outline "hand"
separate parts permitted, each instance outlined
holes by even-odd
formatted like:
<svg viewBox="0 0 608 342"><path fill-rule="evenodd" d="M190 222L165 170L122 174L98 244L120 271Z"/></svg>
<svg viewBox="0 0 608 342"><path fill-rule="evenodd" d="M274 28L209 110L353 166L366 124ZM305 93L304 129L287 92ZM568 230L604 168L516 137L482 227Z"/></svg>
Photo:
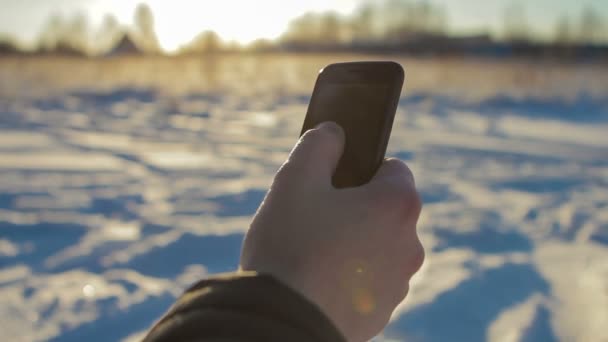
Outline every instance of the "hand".
<svg viewBox="0 0 608 342"><path fill-rule="evenodd" d="M322 309L349 341L365 341L379 333L387 324L394 309L407 295L410 279L423 263L424 251L416 232L416 225L421 209L421 202L416 190L412 173L404 163L396 159L386 159L370 183L357 188L337 189L332 186L331 179L344 148L344 133L336 123L326 122L304 134L278 172L270 189L254 218L245 240L241 257L241 269L271 274L306 297Z"/></svg>

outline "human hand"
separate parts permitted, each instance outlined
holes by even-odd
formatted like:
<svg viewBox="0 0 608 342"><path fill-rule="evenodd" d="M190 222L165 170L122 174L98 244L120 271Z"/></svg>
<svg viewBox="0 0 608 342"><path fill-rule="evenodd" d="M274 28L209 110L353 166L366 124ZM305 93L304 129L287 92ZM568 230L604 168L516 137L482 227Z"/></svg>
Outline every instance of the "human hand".
<svg viewBox="0 0 608 342"><path fill-rule="evenodd" d="M416 232L416 225L421 209L421 202L416 190L412 173L404 163L396 159L385 160L370 183L357 188L337 189L332 186L331 179L344 148L344 133L336 123L326 122L304 134L278 172L266 197L255 216L245 239L241 257L241 269L271 274L319 306L349 341L366 341L381 331L388 322L394 309L407 295L410 279L423 263L424 251Z"/></svg>

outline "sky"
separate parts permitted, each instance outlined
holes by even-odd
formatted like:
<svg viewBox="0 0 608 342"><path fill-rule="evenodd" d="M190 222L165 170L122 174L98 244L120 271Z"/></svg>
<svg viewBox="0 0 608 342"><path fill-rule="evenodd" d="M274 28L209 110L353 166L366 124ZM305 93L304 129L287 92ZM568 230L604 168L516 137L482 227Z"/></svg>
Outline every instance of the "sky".
<svg viewBox="0 0 608 342"><path fill-rule="evenodd" d="M0 0L0 34L7 34L27 43L34 42L47 18L56 12L68 16L79 12L86 14L93 26L99 24L106 13L114 14L122 24L131 24L136 5L141 2L147 2L154 12L157 32L161 45L167 50L173 50L186 43L203 30L211 29L219 33L224 39L245 43L260 38L276 38L286 29L290 20L308 11L320 11L331 10L344 14L349 14L356 10L364 0L166 0ZM566 14L578 22L583 7L590 6L608 22L608 0L433 0L432 2L445 8L448 14L448 29L453 33L471 33L486 30L499 36L503 25L502 13L507 6L518 1L525 7L528 21L534 33L541 38L550 38L554 33L556 20Z"/></svg>

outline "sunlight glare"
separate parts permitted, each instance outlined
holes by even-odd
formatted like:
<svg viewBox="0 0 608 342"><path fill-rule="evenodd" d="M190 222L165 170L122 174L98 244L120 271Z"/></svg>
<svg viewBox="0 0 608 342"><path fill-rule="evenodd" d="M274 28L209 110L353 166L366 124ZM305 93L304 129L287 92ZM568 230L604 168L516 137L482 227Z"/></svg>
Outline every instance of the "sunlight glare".
<svg viewBox="0 0 608 342"><path fill-rule="evenodd" d="M96 288L91 284L86 284L82 289L83 295L87 298L92 298L95 296L96 292Z"/></svg>
<svg viewBox="0 0 608 342"><path fill-rule="evenodd" d="M286 27L287 23L283 14L285 8L276 0L277 6L256 6L256 2L240 2L236 4L232 1L217 1L211 5L205 1L185 3L181 6L182 1L159 1L150 0L149 2L155 13L158 38L163 48L170 51L174 50L189 42L200 32L213 29L226 41L234 41L244 45L260 37L272 39L277 38ZM274 9L277 13L268 13L269 7Z"/></svg>
<svg viewBox="0 0 608 342"><path fill-rule="evenodd" d="M225 41L246 44L260 38L277 39L288 26L289 21L307 11L317 11L331 9L344 13L352 11L358 1L351 0L342 0L330 1L312 0L305 2L298 0L268 0L252 1L230 0L215 1L165 0L147 0L154 13L158 38L161 45L166 51L174 51L192 40L200 33L206 30L212 30L219 34ZM125 1L124 6L134 7L132 3Z"/></svg>

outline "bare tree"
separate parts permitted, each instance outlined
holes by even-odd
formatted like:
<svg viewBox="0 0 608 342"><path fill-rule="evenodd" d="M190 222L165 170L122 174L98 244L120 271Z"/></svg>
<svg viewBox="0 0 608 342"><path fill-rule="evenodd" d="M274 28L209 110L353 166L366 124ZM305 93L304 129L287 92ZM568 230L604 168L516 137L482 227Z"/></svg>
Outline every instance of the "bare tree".
<svg viewBox="0 0 608 342"><path fill-rule="evenodd" d="M339 44L343 42L344 30L344 26L341 21L339 17L336 13L332 12L328 12L320 16L318 26L318 31L315 35L317 36L317 41L322 44L327 45L332 45Z"/></svg>
<svg viewBox="0 0 608 342"><path fill-rule="evenodd" d="M221 39L217 33L213 31L205 31L198 35L188 46L183 49L185 53L212 53L220 51L223 47L223 43Z"/></svg>
<svg viewBox="0 0 608 342"><path fill-rule="evenodd" d="M74 54L85 53L90 53L89 40L89 26L87 17L83 13L78 13L68 20L59 14L55 14L51 16L43 27L39 37L39 45L43 50Z"/></svg>
<svg viewBox="0 0 608 342"><path fill-rule="evenodd" d="M412 3L409 15L410 25L415 33L428 33L430 30L433 14L434 16L433 9L428 1L421 1L413 4Z"/></svg>
<svg viewBox="0 0 608 342"><path fill-rule="evenodd" d="M589 43L600 43L605 37L603 21L602 17L598 13L594 8L590 7L586 7L583 11L581 15L579 36L578 38L580 42Z"/></svg>
<svg viewBox="0 0 608 342"><path fill-rule="evenodd" d="M566 16L561 16L557 21L555 25L555 34L554 41L559 44L563 45L567 45L573 43L573 34L570 19Z"/></svg>
<svg viewBox="0 0 608 342"><path fill-rule="evenodd" d="M529 41L530 37L530 31L524 6L518 2L514 2L505 8L504 15L504 35L507 40L512 42L523 41Z"/></svg>
<svg viewBox="0 0 608 342"><path fill-rule="evenodd" d="M352 32L352 40L356 41L369 42L378 36L379 29L378 26L378 11L377 7L370 3L366 3L360 8L351 21L350 25Z"/></svg>
<svg viewBox="0 0 608 342"><path fill-rule="evenodd" d="M319 25L319 17L314 13L307 13L295 19L290 23L287 31L282 38L283 41L291 44L309 44L314 42L318 39Z"/></svg>
<svg viewBox="0 0 608 342"><path fill-rule="evenodd" d="M62 39L63 43L72 48L85 53L90 53L90 48L89 43L90 39L89 35L90 33L88 19L84 14L80 13L74 15L68 24L67 31Z"/></svg>
<svg viewBox="0 0 608 342"><path fill-rule="evenodd" d="M427 35L437 35L445 33L447 19L446 14L444 9L435 5L428 1L424 0L419 1L397 0L389 0L385 5L383 10L384 14L384 18L386 18L385 37L393 40L402 41L414 36Z"/></svg>
<svg viewBox="0 0 608 342"><path fill-rule="evenodd" d="M63 16L59 14L52 14L43 26L42 30L39 37L39 43L41 48L45 50L50 50L54 49L65 34L67 30L67 24Z"/></svg>
<svg viewBox="0 0 608 342"><path fill-rule="evenodd" d="M141 48L146 52L152 53L156 53L160 51L160 44L159 44L155 29L155 25L153 13L150 7L146 3L141 3L136 8L134 20L139 43L141 44Z"/></svg>
<svg viewBox="0 0 608 342"><path fill-rule="evenodd" d="M433 33L443 35L445 35L448 29L448 17L446 9L438 6L433 8L433 14L429 20L428 25L428 30Z"/></svg>
<svg viewBox="0 0 608 342"><path fill-rule="evenodd" d="M115 45L124 33L116 17L110 14L106 14L103 19L101 26L97 34L97 41L98 43L96 47L99 50L106 50L110 48Z"/></svg>
<svg viewBox="0 0 608 342"><path fill-rule="evenodd" d="M394 44L406 41L413 37L428 35L441 35L445 34L447 18L445 10L435 5L428 0L371 0L363 3L354 16L346 19L332 12L319 14L313 13L308 13L292 21L287 31L281 39L283 43L299 45L338 45L350 42L357 42L367 44L374 44L389 40Z"/></svg>

